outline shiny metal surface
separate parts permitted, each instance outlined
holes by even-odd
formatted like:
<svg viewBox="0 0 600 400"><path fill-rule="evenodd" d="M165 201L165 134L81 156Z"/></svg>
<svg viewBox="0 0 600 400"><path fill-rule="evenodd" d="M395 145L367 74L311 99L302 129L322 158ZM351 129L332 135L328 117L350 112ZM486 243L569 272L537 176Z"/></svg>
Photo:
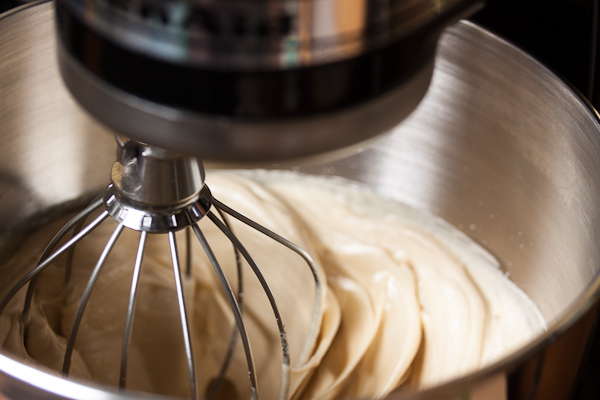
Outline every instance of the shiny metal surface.
<svg viewBox="0 0 600 400"><path fill-rule="evenodd" d="M137 142L118 136L117 158L111 170L111 181L117 191L128 200L152 207L175 207L192 202L204 185L205 172L202 162L196 158Z"/></svg>
<svg viewBox="0 0 600 400"><path fill-rule="evenodd" d="M130 50L181 64L225 69L285 68L316 65L344 60L367 52L425 28L437 19L452 15L458 8L467 8L475 2L469 0L421 0L399 1L363 0L257 0L250 2L242 0L195 1L181 0L167 2L152 0L135 1L125 0L116 1L106 0L59 0L87 25Z"/></svg>
<svg viewBox="0 0 600 400"><path fill-rule="evenodd" d="M104 193L104 207L113 219L131 229L138 231L144 231L152 233L158 233L175 232L183 229L198 221L205 216L211 204L212 197L208 188L204 186L198 195L200 197L194 201L174 207L165 207L157 208L146 205L142 205L133 203L119 193L114 185L109 185Z"/></svg>
<svg viewBox="0 0 600 400"><path fill-rule="evenodd" d="M121 135L117 135L117 157L110 171L110 183L103 194L105 208L116 221L133 230L155 233L174 232L188 227L206 215L212 203L212 196L209 189L204 184L205 175L204 166L200 159L131 140Z"/></svg>
<svg viewBox="0 0 600 400"><path fill-rule="evenodd" d="M343 176L364 183L380 193L443 217L490 250L499 259L508 274L537 303L551 329L518 352L480 372L427 391L398 391L389 398L454 399L474 392L492 378L506 376L512 398L542 398L547 393L563 399L577 369L577 357L590 325L579 319L597 298L600 282L600 128L597 114L562 81L529 57L480 28L461 22L443 36L430 91L412 116L382 140L340 161L292 167L308 173ZM17 227L24 221L36 223L34 216L47 209L97 191L106 184L114 152L114 138L92 122L71 100L59 80L54 58L51 4L46 4L0 17L0 121L2 141L0 148L0 255L5 258L18 238ZM23 365L5 355L0 355L0 393L9 398L53 399L72 398L101 399L128 399L115 390L70 382ZM23 271L9 271L0 264L0 293L5 291ZM557 345L567 339L575 340L567 348L567 358ZM544 373L550 369L561 371L562 381ZM135 398L157 398L141 394ZM210 186L210 169L206 180Z"/></svg>

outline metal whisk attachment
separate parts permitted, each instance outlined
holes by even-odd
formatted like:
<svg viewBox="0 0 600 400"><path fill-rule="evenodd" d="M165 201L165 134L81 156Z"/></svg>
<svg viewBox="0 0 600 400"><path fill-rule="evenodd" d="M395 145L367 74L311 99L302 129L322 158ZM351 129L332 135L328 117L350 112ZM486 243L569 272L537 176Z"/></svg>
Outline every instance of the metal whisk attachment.
<svg viewBox="0 0 600 400"><path fill-rule="evenodd" d="M214 395L228 368L237 338L241 340L245 354L252 399L258 399L257 378L252 351L242 316L243 294L241 258L245 259L262 286L273 311L281 339L282 373L279 395L280 400L288 398L291 366L285 327L273 294L265 278L249 253L230 228L228 216L235 218L298 254L306 263L314 278L316 295L311 326L306 343L314 342L319 326L321 286L315 264L308 253L289 241L244 216L215 199L204 182L204 167L198 159L173 153L167 150L118 137L117 160L112 167L111 181L104 193L73 218L58 232L45 249L36 267L20 279L0 301L0 314L19 290L29 283L23 309L26 335L34 290L39 274L65 253L72 259L72 252L78 243L110 216L119 223L107 243L92 271L78 306L68 339L62 369L63 375L68 376L77 333L90 296L107 258L124 229L129 228L141 232L134 268L122 344L121 363L118 386L122 389L126 387L128 355L139 279L147 240L149 234L168 234L189 378L191 398L198 398L194 357L182 280L182 264L179 259L175 232L185 229L189 252L190 230L194 233L205 252L223 288L235 320L230 342L218 376L214 381L208 397ZM207 216L231 241L236 253L238 280L238 291L234 293L217 259L197 222ZM104 205L104 211L85 227L86 218ZM65 244L55 249L70 230L74 234ZM191 271L189 253L184 273L189 275ZM306 346L300 358L306 360L308 356ZM71 261L67 261L67 269L71 268ZM215 208L219 216L210 211Z"/></svg>

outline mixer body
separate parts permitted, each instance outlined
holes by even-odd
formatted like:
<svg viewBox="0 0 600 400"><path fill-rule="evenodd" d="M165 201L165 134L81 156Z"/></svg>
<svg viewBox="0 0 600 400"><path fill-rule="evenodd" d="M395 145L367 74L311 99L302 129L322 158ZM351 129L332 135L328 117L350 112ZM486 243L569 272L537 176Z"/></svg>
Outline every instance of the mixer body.
<svg viewBox="0 0 600 400"><path fill-rule="evenodd" d="M414 109L426 92L430 82L437 39L447 25L477 8L481 2L473 0L414 1L348 0L263 0L249 2L240 0L198 1L58 0L55 6L61 71L68 88L83 107L103 123L120 133L142 142L209 159L240 162L305 157L355 145L394 127Z"/></svg>

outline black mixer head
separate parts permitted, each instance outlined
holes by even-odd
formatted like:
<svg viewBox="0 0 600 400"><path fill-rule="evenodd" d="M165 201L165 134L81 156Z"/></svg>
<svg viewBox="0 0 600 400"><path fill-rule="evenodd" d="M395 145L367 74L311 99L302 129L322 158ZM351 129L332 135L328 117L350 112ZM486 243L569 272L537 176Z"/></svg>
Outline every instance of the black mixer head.
<svg viewBox="0 0 600 400"><path fill-rule="evenodd" d="M437 39L448 24L476 9L480 0L415 1L345 0L221 0L217 1L103 0L58 0L56 6L61 71L67 85L77 100L94 116L107 126L136 140L204 158L228 161L258 161L295 158L328 152L360 143L394 127L414 109L426 92L430 82Z"/></svg>

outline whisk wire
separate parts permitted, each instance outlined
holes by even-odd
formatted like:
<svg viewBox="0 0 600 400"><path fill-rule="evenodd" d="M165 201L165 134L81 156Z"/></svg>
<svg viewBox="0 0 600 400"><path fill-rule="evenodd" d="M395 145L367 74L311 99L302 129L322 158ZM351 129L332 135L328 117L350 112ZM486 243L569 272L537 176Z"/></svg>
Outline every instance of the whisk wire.
<svg viewBox="0 0 600 400"><path fill-rule="evenodd" d="M193 224L192 228L203 248L223 288L236 322L236 323L245 352L248 370L248 375L250 383L251 396L251 400L258 400L257 380L254 359L239 305L234 295L230 285L203 233L197 224Z"/></svg>
<svg viewBox="0 0 600 400"><path fill-rule="evenodd" d="M63 375L68 376L69 373L74 346L83 315L94 286L105 262L122 232L124 228L124 224L119 224L108 241L103 251L94 268L82 295L71 329L67 343L64 358L62 371Z"/></svg>
<svg viewBox="0 0 600 400"><path fill-rule="evenodd" d="M264 276L247 250L235 235L210 211L206 214L211 220L228 238L250 266L260 283L266 295L275 316L280 336L283 359L282 362L282 375L279 399L286 399L288 395L289 389L290 359L288 342L284 324L272 291Z"/></svg>
<svg viewBox="0 0 600 400"><path fill-rule="evenodd" d="M128 304L126 320L123 338L120 373L119 378L119 387L122 391L126 387L127 365L129 348L131 341L131 334L135 307L137 296L137 292L143 259L144 254L147 241L147 237L148 233L145 231L141 231L140 239L136 256L132 278L132 282L131 287Z"/></svg>
<svg viewBox="0 0 600 400"><path fill-rule="evenodd" d="M98 195L90 204L90 205L80 212L63 226L46 247L39 260L37 266L50 255L56 246L73 227L77 225L76 229L74 230L72 238L81 232L86 219L90 214L102 205L102 196ZM22 317L25 322L25 330L28 326L30 308L37 279L37 274L31 280L29 285L27 291L22 312ZM66 266L66 276L70 274L70 266L72 263L72 259L75 243L69 247L69 254Z"/></svg>
<svg viewBox="0 0 600 400"><path fill-rule="evenodd" d="M65 268L64 281L65 289L68 291L72 284L72 270L75 251L76 245L73 245L69 250L67 254L67 259L65 264ZM82 219L74 228L72 236L76 236L82 230L85 223L85 219ZM29 287L33 286L31 283Z"/></svg>
<svg viewBox="0 0 600 400"><path fill-rule="evenodd" d="M226 373L233 357L233 353L237 342L238 334L237 326L234 322L232 329L227 351L220 369L219 373L212 383L207 396L207 400L211 400L215 398L223 382ZM237 299L240 313L243 313L244 294L243 273L240 251L234 246L233 246L235 257L237 277ZM217 209L219 215L227 227L232 230L228 217L221 210ZM188 233L189 229L185 232Z"/></svg>
<svg viewBox="0 0 600 400"><path fill-rule="evenodd" d="M190 384L191 396L192 400L197 400L196 379L195 370L189 325L183 289L182 278L177 249L176 237L174 232L170 232L168 233L171 252L174 275L180 315L185 349L187 361Z"/></svg>
<svg viewBox="0 0 600 400"><path fill-rule="evenodd" d="M6 307L8 303L20 289L51 264L55 260L71 247L85 237L88 233L94 229L109 216L108 212L104 212L99 216L83 230L77 235L71 239L57 250L46 258L42 258L35 268L18 280L9 290L5 295L0 302L0 313L2 313ZM63 237L68 229L67 229L62 235Z"/></svg>
<svg viewBox="0 0 600 400"><path fill-rule="evenodd" d="M186 250L186 277L189 279L191 276L192 261L191 240L191 230L188 226L185 230Z"/></svg>
<svg viewBox="0 0 600 400"><path fill-rule="evenodd" d="M256 230L286 247L294 252L304 259L311 271L315 284L315 298L313 310L313 316L311 320L311 326L309 331L309 335L305 341L304 347L299 357L298 364L304 364L309 358L312 352L312 345L315 341L320 331L320 317L322 309L322 304L320 300L323 294L323 287L314 261L310 255L303 249L286 239L231 208L214 198L213 199L213 205L218 209L223 211ZM233 234L232 237L237 240Z"/></svg>

